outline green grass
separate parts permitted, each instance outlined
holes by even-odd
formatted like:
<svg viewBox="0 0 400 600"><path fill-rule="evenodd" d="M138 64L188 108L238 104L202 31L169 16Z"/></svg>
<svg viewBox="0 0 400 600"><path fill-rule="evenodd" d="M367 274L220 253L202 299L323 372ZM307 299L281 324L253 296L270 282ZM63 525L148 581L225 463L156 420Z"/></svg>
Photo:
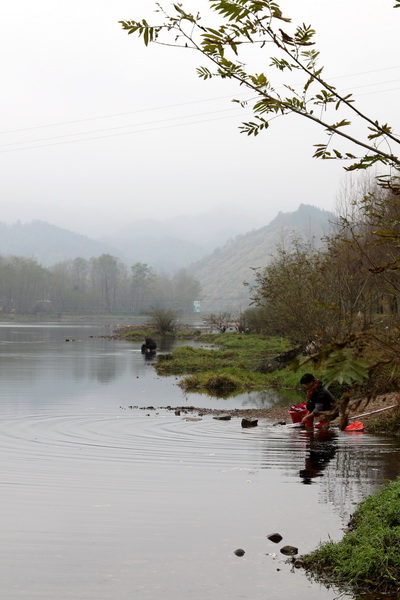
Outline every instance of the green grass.
<svg viewBox="0 0 400 600"><path fill-rule="evenodd" d="M344 588L349 586L357 593L367 592L396 594L394 598L400 598L400 478L384 487L361 503L353 517L353 529L346 533L342 541L336 543L331 541L322 545L315 551L303 557L305 568L320 579L332 582Z"/></svg>
<svg viewBox="0 0 400 600"><path fill-rule="evenodd" d="M161 374L179 374L203 371L224 369L233 367L249 371L256 371L257 363L262 359L269 360L287 348L287 343L278 338L262 338L257 336L230 334L223 334L211 336L202 334L197 341L208 345L204 348L194 348L190 346L183 346L173 351L172 355L160 355L157 366L157 371Z"/></svg>
<svg viewBox="0 0 400 600"><path fill-rule="evenodd" d="M226 373L221 374L209 373L202 373L200 376L196 375L186 377L181 380L178 385L186 392L204 392L211 396L218 397L218 398L231 397L243 390L243 383L238 377L230 375Z"/></svg>
<svg viewBox="0 0 400 600"><path fill-rule="evenodd" d="M116 334L123 339L130 341L141 341L145 337L159 337L160 333L155 330L156 329L146 328L142 326L138 326L133 329L123 332L125 333L118 334L118 329L116 330ZM177 329L174 333L168 333L166 336L181 340L197 340L201 336L201 332L198 330L181 329Z"/></svg>
<svg viewBox="0 0 400 600"><path fill-rule="evenodd" d="M159 355L156 365L157 372L161 375L186 375L179 384L187 392L193 391L220 396L228 396L240 391L260 390L273 387L285 387L282 382L290 380L290 385L286 387L297 387L299 376L285 369L286 379L281 371L271 374L265 372L265 365L269 364L272 358L287 350L289 346L287 341L278 337L263 337L259 335L244 335L229 333L223 334L202 334L198 337L198 341L208 346L201 348L194 348L190 346L183 346L174 350L171 354Z"/></svg>

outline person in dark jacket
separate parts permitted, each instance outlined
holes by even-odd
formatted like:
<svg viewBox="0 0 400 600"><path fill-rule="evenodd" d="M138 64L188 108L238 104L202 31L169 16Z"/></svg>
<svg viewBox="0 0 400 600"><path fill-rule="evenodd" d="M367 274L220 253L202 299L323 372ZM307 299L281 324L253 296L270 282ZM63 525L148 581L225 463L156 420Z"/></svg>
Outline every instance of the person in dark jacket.
<svg viewBox="0 0 400 600"><path fill-rule="evenodd" d="M309 373L305 373L300 380L300 384L303 385L306 391L307 401L307 415L303 418L301 422L306 425L316 417L320 417L320 422L316 425L319 427L328 428L330 421L338 416L338 412L336 408L336 401L334 397L328 389L324 387L322 382L313 375Z"/></svg>
<svg viewBox="0 0 400 600"><path fill-rule="evenodd" d="M141 350L142 354L155 354L157 346L157 345L154 339L150 337L146 337L143 344L142 343Z"/></svg>

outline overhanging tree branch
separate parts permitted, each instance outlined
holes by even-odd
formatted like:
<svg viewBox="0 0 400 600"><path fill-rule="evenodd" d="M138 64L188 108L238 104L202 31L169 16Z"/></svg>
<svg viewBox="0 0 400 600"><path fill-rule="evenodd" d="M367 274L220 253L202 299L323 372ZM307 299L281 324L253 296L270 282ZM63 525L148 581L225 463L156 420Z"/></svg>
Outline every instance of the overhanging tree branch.
<svg viewBox="0 0 400 600"><path fill-rule="evenodd" d="M149 25L145 19L138 21L120 21L122 27L130 34L135 33L143 38L145 44L153 43L188 48L196 51L207 58L215 68L213 72L206 67L198 67L198 76L206 80L215 77L234 80L255 92L258 97L252 109L256 120L241 124L241 131L250 135L256 135L269 127L269 120L264 115L294 113L315 123L324 129L329 138L327 143L317 144L314 157L324 159L355 160L346 170L365 169L377 163L395 170L385 177L385 184L396 188L400 163L400 159L395 153L383 151L377 142L385 141L389 145L400 145L400 140L393 132L391 127L371 118L356 107L351 94L343 95L321 77L323 68L317 65L319 52L313 48L315 31L304 23L291 32L281 29L291 23L291 19L284 16L277 2L270 0L209 0L210 10L221 18L223 23L213 27L205 26L199 13L195 15L186 11L180 3L173 4L174 13L170 15L158 3L156 11L163 14L164 22L159 25ZM283 86L294 95L283 98L276 90L265 73L253 74L239 58L242 47L252 46L262 51L266 45L273 46L282 54L276 57L270 56L270 68L285 72L290 76L293 72L302 73L306 79L300 92L287 83ZM366 151L364 155L359 156L333 148L327 149L334 137L345 140ZM367 128L363 134L347 132L343 128L351 128L353 124L346 115L342 115L345 109ZM321 116L331 108L342 117L333 122ZM316 84L322 86L320 90L311 95L311 87ZM395 7L399 7L400 3L396 2Z"/></svg>

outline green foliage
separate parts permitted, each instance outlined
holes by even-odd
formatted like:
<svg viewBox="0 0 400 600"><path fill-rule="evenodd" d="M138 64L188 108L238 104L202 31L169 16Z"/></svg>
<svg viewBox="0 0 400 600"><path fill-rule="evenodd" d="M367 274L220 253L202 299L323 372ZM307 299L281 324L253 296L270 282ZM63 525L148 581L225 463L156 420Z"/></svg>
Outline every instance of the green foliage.
<svg viewBox="0 0 400 600"><path fill-rule="evenodd" d="M351 586L356 592L397 593L400 585L400 478L387 485L360 504L352 519L352 530L347 532L342 541L336 543L331 541L321 545L315 552L303 557L305 568L323 579L327 579L342 586Z"/></svg>
<svg viewBox="0 0 400 600"><path fill-rule="evenodd" d="M322 351L315 354L313 356L295 360L291 365L291 370L297 370L301 368L303 370L324 370L324 382L327 387L331 386L335 382L340 385L345 384L351 384L362 381L369 376L369 366L367 362L356 355L356 352L349 346L343 348L344 344L329 344Z"/></svg>
<svg viewBox="0 0 400 600"><path fill-rule="evenodd" d="M256 282L252 289L253 301L258 305L265 307L265 320L270 328L284 336L289 338L295 343L316 340L326 342L340 335L346 334L352 328L357 310L362 306L364 295L359 294L358 304L354 305L353 298L356 294L351 284L353 280L360 281L360 271L353 271L352 260L338 262L337 247L332 252L314 248L309 244L295 239L291 249L278 248L270 263L265 269L256 271ZM342 281L346 281L346 287L352 290L352 297L346 297L341 286ZM354 287L359 289L355 282Z"/></svg>
<svg viewBox="0 0 400 600"><path fill-rule="evenodd" d="M221 21L219 25L207 26L199 13L194 15L186 11L181 3L173 5L175 12L170 15L160 8L156 12L162 13L163 21L157 25L149 25L145 19L134 21L120 21L122 27L130 34L134 33L143 38L145 44L153 43L194 49L210 61L210 67L199 67L196 72L204 81L218 76L223 79L232 79L252 90L257 96L253 106L254 119L242 124L241 131L246 134L255 136L269 128L269 116L294 114L320 125L327 134L328 143L316 144L315 157L325 159L337 159L351 162L347 169L366 169L377 163L390 169L388 175L391 181L400 168L400 159L391 151L386 151L382 141L392 148L400 142L390 126L368 116L357 108L351 94L343 95L323 77L323 68L318 65L319 53L313 46L316 31L309 25L304 24L293 26L289 17L285 16L278 3L270 0L210 0L209 7ZM270 70L275 68L288 75L288 81L284 86L290 95L281 94L271 81L268 73L253 73L247 65L249 61L246 53L246 65L240 55L243 46L259 52L265 63L269 60ZM332 138L342 139L365 154L358 155L332 147ZM271 47L276 52L275 56L270 53Z"/></svg>
<svg viewBox="0 0 400 600"><path fill-rule="evenodd" d="M265 306L258 306L260 307L246 309L243 313L244 322L245 330L249 333L266 333L268 330L268 312Z"/></svg>

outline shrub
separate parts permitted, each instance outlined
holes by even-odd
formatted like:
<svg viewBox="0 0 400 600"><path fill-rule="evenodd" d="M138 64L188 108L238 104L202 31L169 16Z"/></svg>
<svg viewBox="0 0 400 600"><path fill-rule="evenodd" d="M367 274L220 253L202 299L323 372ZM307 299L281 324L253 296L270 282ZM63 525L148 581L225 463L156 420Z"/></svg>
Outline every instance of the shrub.
<svg viewBox="0 0 400 600"><path fill-rule="evenodd" d="M154 329L159 333L163 335L168 334L174 334L176 330L177 324L177 312L167 309L153 309L149 314L151 320L151 324Z"/></svg>

